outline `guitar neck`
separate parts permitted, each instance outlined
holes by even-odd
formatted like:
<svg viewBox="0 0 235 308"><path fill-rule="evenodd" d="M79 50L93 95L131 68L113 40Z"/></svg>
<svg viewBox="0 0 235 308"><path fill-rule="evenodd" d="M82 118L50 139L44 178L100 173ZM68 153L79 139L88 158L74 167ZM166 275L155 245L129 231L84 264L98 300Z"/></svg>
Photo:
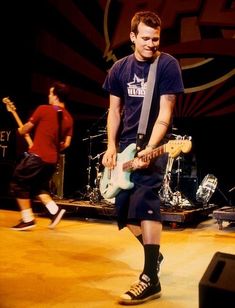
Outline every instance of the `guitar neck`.
<svg viewBox="0 0 235 308"><path fill-rule="evenodd" d="M23 125L23 124L17 113L15 111L11 111L19 127L22 127Z"/></svg>
<svg viewBox="0 0 235 308"><path fill-rule="evenodd" d="M152 151L142 156L141 159L142 161L147 162L151 161L162 154L166 152L165 147L165 145L161 145ZM133 163L134 159L133 159L126 162L122 165L122 170L125 171L132 171L133 169Z"/></svg>
<svg viewBox="0 0 235 308"><path fill-rule="evenodd" d="M24 125L23 124L17 113L14 111L12 111L12 113L17 123L20 128ZM33 144L33 142L29 134L25 134L24 137L30 148Z"/></svg>

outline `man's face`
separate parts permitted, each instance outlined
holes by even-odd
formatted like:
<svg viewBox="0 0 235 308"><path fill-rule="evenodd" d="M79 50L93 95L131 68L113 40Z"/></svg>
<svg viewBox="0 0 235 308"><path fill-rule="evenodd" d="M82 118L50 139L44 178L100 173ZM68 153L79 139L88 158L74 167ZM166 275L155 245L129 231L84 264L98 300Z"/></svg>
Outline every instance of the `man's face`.
<svg viewBox="0 0 235 308"><path fill-rule="evenodd" d="M148 26L141 22L138 27L139 32L136 36L133 32L130 33L130 37L133 42L135 45L135 55L137 59L137 60L142 61L148 60L152 58L156 53L159 47L160 41L160 27L159 27L155 29Z"/></svg>

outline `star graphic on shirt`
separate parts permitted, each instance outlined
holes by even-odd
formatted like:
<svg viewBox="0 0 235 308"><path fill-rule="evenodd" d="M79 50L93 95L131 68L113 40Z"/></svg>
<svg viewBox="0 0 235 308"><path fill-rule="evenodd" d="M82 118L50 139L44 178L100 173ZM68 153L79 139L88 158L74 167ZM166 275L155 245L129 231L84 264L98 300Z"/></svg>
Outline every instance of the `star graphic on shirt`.
<svg viewBox="0 0 235 308"><path fill-rule="evenodd" d="M134 80L132 82L128 83L128 87L131 88L143 88L144 90L145 86L144 78L139 78L135 73L134 76Z"/></svg>
<svg viewBox="0 0 235 308"><path fill-rule="evenodd" d="M140 78L135 74L132 82L127 83L127 89L129 96L134 97L144 97L145 94L146 84L144 81L144 78Z"/></svg>

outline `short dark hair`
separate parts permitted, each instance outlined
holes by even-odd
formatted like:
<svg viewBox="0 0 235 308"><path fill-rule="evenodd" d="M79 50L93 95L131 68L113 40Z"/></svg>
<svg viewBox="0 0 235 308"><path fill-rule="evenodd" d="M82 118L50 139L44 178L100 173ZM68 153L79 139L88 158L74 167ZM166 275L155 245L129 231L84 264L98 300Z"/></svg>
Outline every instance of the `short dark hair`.
<svg viewBox="0 0 235 308"><path fill-rule="evenodd" d="M53 91L54 95L56 95L59 99L62 102L66 102L68 100L69 94L69 87L65 84L59 81L56 81L52 83L51 87L53 87Z"/></svg>
<svg viewBox="0 0 235 308"><path fill-rule="evenodd" d="M133 32L136 36L138 33L138 26L141 22L150 27L155 29L161 26L161 20L159 16L155 13L151 11L139 11L141 12L136 12L131 21L131 32Z"/></svg>

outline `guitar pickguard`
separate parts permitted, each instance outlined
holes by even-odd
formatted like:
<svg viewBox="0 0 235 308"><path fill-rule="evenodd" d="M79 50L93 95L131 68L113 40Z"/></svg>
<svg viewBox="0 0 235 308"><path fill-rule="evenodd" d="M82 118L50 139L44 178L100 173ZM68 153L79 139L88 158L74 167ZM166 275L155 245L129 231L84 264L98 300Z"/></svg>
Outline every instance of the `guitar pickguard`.
<svg viewBox="0 0 235 308"><path fill-rule="evenodd" d="M109 199L115 197L118 192L122 189L131 189L134 185L130 180L130 176L131 172L129 171L123 171L123 163L134 158L136 151L136 145L134 144L130 144L122 153L118 153L117 156L117 163L114 169L109 169L105 166L100 182L100 190L101 194L105 199Z"/></svg>

